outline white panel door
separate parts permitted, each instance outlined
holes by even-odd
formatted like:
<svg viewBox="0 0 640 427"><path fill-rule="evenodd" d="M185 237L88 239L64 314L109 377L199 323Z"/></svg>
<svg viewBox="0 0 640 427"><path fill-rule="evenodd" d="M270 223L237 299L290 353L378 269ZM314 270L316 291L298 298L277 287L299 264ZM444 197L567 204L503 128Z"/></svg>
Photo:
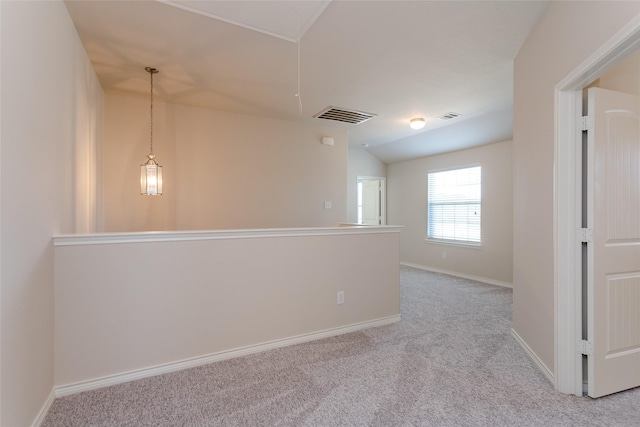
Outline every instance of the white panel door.
<svg viewBox="0 0 640 427"><path fill-rule="evenodd" d="M369 180L365 181L362 181L362 223L366 225L379 225L381 218L381 200L380 189L381 184L379 180Z"/></svg>
<svg viewBox="0 0 640 427"><path fill-rule="evenodd" d="M590 124L588 128L588 228L593 229L593 242L588 244L588 341L592 346L592 354L588 355L588 396L597 397L640 386L640 101L639 97L592 87L588 92L588 111Z"/></svg>

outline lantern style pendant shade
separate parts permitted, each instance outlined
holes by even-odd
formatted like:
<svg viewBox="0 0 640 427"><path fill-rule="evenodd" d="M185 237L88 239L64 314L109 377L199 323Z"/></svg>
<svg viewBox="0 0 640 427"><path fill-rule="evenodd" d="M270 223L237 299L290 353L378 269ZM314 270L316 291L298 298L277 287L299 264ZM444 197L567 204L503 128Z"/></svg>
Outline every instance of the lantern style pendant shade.
<svg viewBox="0 0 640 427"><path fill-rule="evenodd" d="M163 183L162 176L162 167L155 160L155 156L153 153L153 74L158 73L157 69L150 67L146 67L145 70L150 73L151 90L150 91L150 154L147 155L147 161L141 165L140 187L141 195L162 195L162 187Z"/></svg>
<svg viewBox="0 0 640 427"><path fill-rule="evenodd" d="M141 195L162 195L162 186L163 182L162 177L162 167L154 161L155 155L149 153L147 162L141 165L141 175L140 179L141 191Z"/></svg>

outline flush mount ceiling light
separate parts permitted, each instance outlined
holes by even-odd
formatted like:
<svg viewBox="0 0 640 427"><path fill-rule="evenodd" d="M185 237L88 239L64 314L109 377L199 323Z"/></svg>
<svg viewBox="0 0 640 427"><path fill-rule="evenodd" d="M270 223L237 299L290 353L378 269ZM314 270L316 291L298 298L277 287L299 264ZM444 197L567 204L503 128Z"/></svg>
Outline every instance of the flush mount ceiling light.
<svg viewBox="0 0 640 427"><path fill-rule="evenodd" d="M153 74L158 73L157 68L147 67L145 69L150 75L150 154L147 155L147 161L141 165L141 175L140 177L141 195L162 195L162 167L155 160L155 156L153 153Z"/></svg>
<svg viewBox="0 0 640 427"><path fill-rule="evenodd" d="M414 118L410 120L410 127L417 130L423 128L425 125L425 119L423 118Z"/></svg>

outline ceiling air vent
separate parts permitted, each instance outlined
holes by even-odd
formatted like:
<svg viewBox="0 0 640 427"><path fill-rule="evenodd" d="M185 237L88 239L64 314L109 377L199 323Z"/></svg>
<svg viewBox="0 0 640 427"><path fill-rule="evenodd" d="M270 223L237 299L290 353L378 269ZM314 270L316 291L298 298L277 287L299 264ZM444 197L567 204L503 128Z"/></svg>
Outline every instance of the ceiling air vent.
<svg viewBox="0 0 640 427"><path fill-rule="evenodd" d="M368 113L329 106L312 117L317 118L331 120L357 125L375 117L377 114Z"/></svg>
<svg viewBox="0 0 640 427"><path fill-rule="evenodd" d="M446 114L437 117L437 119L445 120L449 120L460 116L460 114L458 113L451 112Z"/></svg>

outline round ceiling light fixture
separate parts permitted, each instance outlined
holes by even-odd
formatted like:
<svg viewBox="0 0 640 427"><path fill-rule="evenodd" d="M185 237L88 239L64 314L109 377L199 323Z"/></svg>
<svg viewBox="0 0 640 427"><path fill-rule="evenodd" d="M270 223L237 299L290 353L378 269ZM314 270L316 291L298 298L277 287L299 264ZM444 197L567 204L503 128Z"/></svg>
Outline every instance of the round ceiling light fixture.
<svg viewBox="0 0 640 427"><path fill-rule="evenodd" d="M413 129L417 129L415 130L422 129L425 125L425 119L423 118L414 118L410 120L410 127Z"/></svg>

